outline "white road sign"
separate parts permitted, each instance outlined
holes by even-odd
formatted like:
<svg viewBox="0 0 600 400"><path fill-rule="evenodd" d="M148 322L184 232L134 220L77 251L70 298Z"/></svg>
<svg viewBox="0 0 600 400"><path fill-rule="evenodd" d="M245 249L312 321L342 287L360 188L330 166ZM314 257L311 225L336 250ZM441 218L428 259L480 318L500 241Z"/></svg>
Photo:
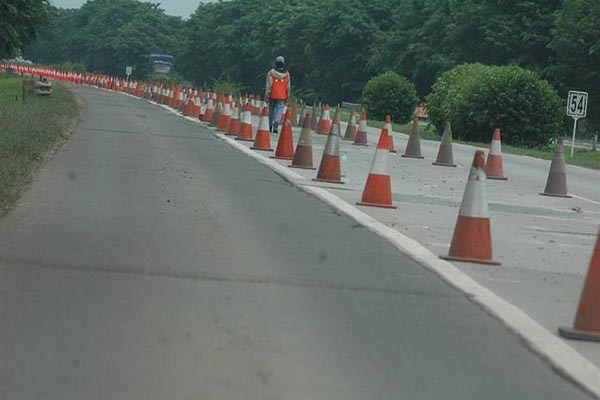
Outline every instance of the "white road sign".
<svg viewBox="0 0 600 400"><path fill-rule="evenodd" d="M567 115L576 118L586 118L587 108L588 93L579 91L569 91L568 95L567 108Z"/></svg>
<svg viewBox="0 0 600 400"><path fill-rule="evenodd" d="M126 75L129 76L132 74L132 70L133 70L132 66L126 66Z"/></svg>
<svg viewBox="0 0 600 400"><path fill-rule="evenodd" d="M568 96L566 112L567 116L573 117L574 123L572 136L571 157L573 157L575 138L577 127L577 123L578 119L585 118L587 113L588 93L579 91L569 91Z"/></svg>

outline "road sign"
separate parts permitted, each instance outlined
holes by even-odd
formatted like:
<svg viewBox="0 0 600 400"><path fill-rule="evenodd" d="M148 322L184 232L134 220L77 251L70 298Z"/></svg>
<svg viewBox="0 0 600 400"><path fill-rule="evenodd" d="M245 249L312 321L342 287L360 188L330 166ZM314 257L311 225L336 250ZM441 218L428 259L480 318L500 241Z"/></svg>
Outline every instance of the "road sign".
<svg viewBox="0 0 600 400"><path fill-rule="evenodd" d="M571 154L571 158L573 157L575 137L576 133L578 119L586 117L587 113L588 93L579 91L569 91L567 103L566 114L574 119L574 124L572 138Z"/></svg>
<svg viewBox="0 0 600 400"><path fill-rule="evenodd" d="M133 68L132 66L126 66L126 75L129 76L132 74Z"/></svg>
<svg viewBox="0 0 600 400"><path fill-rule="evenodd" d="M567 108L567 115L575 118L585 118L587 111L588 92L573 91L569 91L568 95Z"/></svg>

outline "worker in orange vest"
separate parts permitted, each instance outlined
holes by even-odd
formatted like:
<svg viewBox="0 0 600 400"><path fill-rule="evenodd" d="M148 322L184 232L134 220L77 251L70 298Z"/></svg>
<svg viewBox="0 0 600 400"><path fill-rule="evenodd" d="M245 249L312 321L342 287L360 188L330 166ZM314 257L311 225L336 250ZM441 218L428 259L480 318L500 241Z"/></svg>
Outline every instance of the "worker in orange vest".
<svg viewBox="0 0 600 400"><path fill-rule="evenodd" d="M272 67L267 74L265 97L269 104L269 119L270 131L274 133L278 133L278 126L283 110L284 106L288 99L291 85L289 72L285 68L285 61L282 56L278 56L275 60L273 69Z"/></svg>

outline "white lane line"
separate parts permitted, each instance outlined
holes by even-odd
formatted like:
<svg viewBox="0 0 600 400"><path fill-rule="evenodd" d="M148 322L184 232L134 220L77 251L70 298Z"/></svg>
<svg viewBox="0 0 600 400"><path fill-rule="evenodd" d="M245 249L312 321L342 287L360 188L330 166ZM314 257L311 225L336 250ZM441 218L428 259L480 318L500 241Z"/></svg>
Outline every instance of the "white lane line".
<svg viewBox="0 0 600 400"><path fill-rule="evenodd" d="M333 194L322 188L299 183L296 186L320 199L353 219L368 229L391 242L403 253L438 275L447 283L466 294L468 298L480 305L491 314L503 322L505 326L522 338L528 346L564 376L569 378L600 399L600 368L588 360L556 335L545 329L522 310L503 299L487 288L477 282L450 263L441 259L416 241L387 226ZM267 166L293 183L305 181L304 177L272 160L221 134L215 135L239 150ZM172 108L160 105L168 110L181 117L182 115Z"/></svg>

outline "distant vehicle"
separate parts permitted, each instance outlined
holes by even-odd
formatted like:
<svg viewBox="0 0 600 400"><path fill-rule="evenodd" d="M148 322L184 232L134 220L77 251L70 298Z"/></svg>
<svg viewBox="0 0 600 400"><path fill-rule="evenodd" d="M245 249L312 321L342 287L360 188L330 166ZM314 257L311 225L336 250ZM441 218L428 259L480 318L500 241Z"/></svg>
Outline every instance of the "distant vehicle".
<svg viewBox="0 0 600 400"><path fill-rule="evenodd" d="M149 56L150 62L154 72L160 74L169 74L174 63L174 57L170 55L164 54L150 54Z"/></svg>

